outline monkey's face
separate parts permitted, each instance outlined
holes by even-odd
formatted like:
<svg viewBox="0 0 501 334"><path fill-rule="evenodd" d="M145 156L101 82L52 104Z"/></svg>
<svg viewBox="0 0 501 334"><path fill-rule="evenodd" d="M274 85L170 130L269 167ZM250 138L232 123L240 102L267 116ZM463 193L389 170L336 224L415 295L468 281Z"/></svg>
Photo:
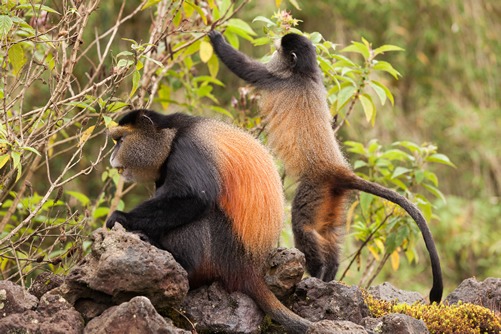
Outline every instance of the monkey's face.
<svg viewBox="0 0 501 334"><path fill-rule="evenodd" d="M145 116L140 116L138 120L135 124L120 125L109 130L109 134L116 143L110 158L110 162L112 167L117 169L119 173L129 182L154 182L160 177L160 169L170 153L171 145L176 131L172 129L159 129Z"/></svg>

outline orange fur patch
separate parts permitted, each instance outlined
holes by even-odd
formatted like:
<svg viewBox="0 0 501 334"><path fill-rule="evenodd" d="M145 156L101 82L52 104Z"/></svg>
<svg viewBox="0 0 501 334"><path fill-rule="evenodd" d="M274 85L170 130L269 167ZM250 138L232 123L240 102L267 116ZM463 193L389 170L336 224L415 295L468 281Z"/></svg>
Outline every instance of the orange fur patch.
<svg viewBox="0 0 501 334"><path fill-rule="evenodd" d="M284 212L284 208L282 187L279 176L271 156L259 142L248 134L231 126L216 122L208 122L204 133L209 134L215 144L213 148L219 167L223 188L219 204L233 221L233 228L246 249L252 254L261 258L267 254L271 248L275 247L282 227Z"/></svg>
<svg viewBox="0 0 501 334"><path fill-rule="evenodd" d="M343 191L338 194L332 194L331 185L325 185L322 190L322 197L323 199L317 209L311 229L317 233L317 239L321 248L328 253L331 247L337 247L339 236L339 227L343 226L345 223L344 217L347 192Z"/></svg>

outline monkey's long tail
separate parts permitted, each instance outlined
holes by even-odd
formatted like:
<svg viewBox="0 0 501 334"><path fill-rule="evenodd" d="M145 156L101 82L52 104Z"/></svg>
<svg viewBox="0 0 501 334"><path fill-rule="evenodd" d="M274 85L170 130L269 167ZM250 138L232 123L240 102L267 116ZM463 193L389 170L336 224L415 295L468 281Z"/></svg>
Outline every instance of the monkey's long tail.
<svg viewBox="0 0 501 334"><path fill-rule="evenodd" d="M253 269L251 273L246 272L246 280L244 290L243 292L249 295L260 307L260 308L274 320L279 323L285 328L287 333L294 334L304 334L312 324L311 322L297 315L280 302L266 284L262 276L258 275Z"/></svg>
<svg viewBox="0 0 501 334"><path fill-rule="evenodd" d="M347 183L349 188L358 190L376 195L392 202L402 207L416 222L423 236L424 241L429 253L432 268L433 280L433 284L429 296L430 302L440 302L443 294L443 284L441 266L437 250L431 233L429 229L428 225L421 212L416 206L406 198L393 190L386 188L376 183L365 180L353 174L351 178L342 181Z"/></svg>

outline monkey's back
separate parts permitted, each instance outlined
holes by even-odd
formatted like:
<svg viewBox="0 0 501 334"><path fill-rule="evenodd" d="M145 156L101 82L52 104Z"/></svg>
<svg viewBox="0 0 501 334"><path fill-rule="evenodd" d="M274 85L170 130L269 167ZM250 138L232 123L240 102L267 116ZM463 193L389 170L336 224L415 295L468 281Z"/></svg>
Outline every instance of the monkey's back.
<svg viewBox="0 0 501 334"><path fill-rule="evenodd" d="M312 175L316 176L322 175L324 171L332 170L336 166L344 166L348 165L340 149L331 126L331 116L327 105L325 89L322 85L312 82L306 86L295 86L279 91L263 91L261 103L261 111L265 118L269 141L269 145L278 157L283 160L288 174L297 177Z"/></svg>
<svg viewBox="0 0 501 334"><path fill-rule="evenodd" d="M211 143L206 147L213 155L219 168L222 186L219 204L232 221L232 228L248 252L257 260L263 259L276 244L282 228L284 213L284 202L281 181L272 157L269 153L255 138L241 130L227 124L212 120L207 120L197 125L196 134L202 138L204 143Z"/></svg>

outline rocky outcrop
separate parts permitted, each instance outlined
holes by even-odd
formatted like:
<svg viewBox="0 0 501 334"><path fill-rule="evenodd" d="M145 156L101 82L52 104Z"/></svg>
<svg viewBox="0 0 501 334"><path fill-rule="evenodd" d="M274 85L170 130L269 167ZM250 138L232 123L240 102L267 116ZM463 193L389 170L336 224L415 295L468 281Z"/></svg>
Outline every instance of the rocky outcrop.
<svg viewBox="0 0 501 334"><path fill-rule="evenodd" d="M84 334L98 334L103 333L103 328L107 334L139 333L144 334L190 334L191 332L177 328L169 321L158 314L149 299L145 297L139 296L133 298L129 301L110 308L105 311L99 316L91 320L85 328Z"/></svg>
<svg viewBox="0 0 501 334"><path fill-rule="evenodd" d="M425 334L429 333L429 332L425 324L422 320L419 320L403 314L389 314L380 318L364 318L362 322L363 326L369 331L371 332L383 334L392 334L396 333L409 334Z"/></svg>
<svg viewBox="0 0 501 334"><path fill-rule="evenodd" d="M9 312L2 312L2 317L0 319L0 333L29 333L52 334L79 334L83 332L84 326L84 320L80 313L75 310L72 305L59 295L53 294L46 294L38 301L36 297L30 295L26 292L23 300L29 300L30 308L17 308L18 312L13 313L14 308L10 308ZM7 289L3 289L8 297L4 301L4 305L12 305L17 302L15 299L17 294L13 293L18 289L11 286ZM33 300L37 300L36 308L31 305ZM0 284L5 284L3 280Z"/></svg>
<svg viewBox="0 0 501 334"><path fill-rule="evenodd" d="M284 329L267 318L251 298L239 292L229 293L218 283L188 292L187 274L168 252L161 250L142 240L140 235L126 232L119 225L111 231L100 229L93 234L91 252L64 278L49 274L40 275L33 283L28 292L11 282L0 280L0 333L90 333L165 333L180 334L196 332L201 333L237 333L246 334L263 333L284 334ZM401 314L389 314L380 318L371 318L360 288L336 282L324 282L314 278L301 279L304 272L304 256L298 250L279 248L271 253L265 265L265 278L272 291L290 308L299 315L314 322L307 332L311 334L336 333L344 334L383 333L429 333L423 321ZM460 300L485 306L499 312L501 301L501 279L487 279L483 283L469 278L447 297L446 302L455 303ZM390 284L386 283L369 289L372 296L381 300L403 303L424 303L424 299L419 294L398 290Z"/></svg>
<svg viewBox="0 0 501 334"><path fill-rule="evenodd" d="M463 281L444 301L446 303L454 304L460 301L475 304L489 308L497 312L501 312L501 278L488 278L481 282L480 282L475 278L470 278Z"/></svg>
<svg viewBox="0 0 501 334"><path fill-rule="evenodd" d="M200 288L189 293L182 305L182 309L185 315L196 324L196 330L200 332L219 333L233 333L237 334L250 333L260 333L264 314L252 299L243 293L237 292L229 293L218 283L213 283L212 285Z"/></svg>
<svg viewBox="0 0 501 334"><path fill-rule="evenodd" d="M349 320L355 323L360 324L363 318L369 316L369 310L364 301L361 290L354 286L349 286L335 281L327 283L315 278L308 278L297 284L292 310L302 317L314 322L322 320Z"/></svg>
<svg viewBox="0 0 501 334"><path fill-rule="evenodd" d="M368 291L375 298L388 301L392 301L400 303L405 303L411 305L415 303L426 303L425 299L420 294L416 292L400 290L393 286L391 283L386 282L379 285L369 288Z"/></svg>

